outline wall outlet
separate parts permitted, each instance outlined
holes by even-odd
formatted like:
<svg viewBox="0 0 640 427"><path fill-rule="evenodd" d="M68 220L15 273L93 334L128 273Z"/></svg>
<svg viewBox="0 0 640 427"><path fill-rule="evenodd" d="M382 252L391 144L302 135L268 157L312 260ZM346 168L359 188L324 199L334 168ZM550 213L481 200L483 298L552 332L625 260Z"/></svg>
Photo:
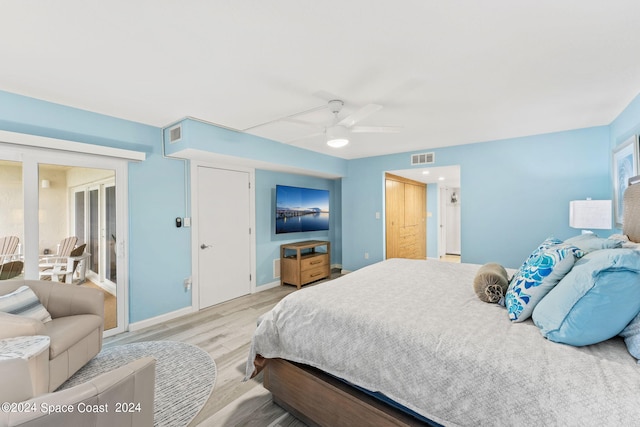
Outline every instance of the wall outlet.
<svg viewBox="0 0 640 427"><path fill-rule="evenodd" d="M364 254L364 259L369 259L369 254L370 253L366 252Z"/></svg>
<svg viewBox="0 0 640 427"><path fill-rule="evenodd" d="M183 282L185 291L187 291L191 289L192 283L192 279L190 275L189 277L185 278Z"/></svg>

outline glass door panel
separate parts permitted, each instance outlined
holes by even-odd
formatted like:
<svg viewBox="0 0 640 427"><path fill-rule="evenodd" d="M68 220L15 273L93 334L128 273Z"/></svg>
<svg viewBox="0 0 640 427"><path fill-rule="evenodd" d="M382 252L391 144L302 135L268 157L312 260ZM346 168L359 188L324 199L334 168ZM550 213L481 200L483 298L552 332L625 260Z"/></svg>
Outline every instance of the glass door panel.
<svg viewBox="0 0 640 427"><path fill-rule="evenodd" d="M86 244L85 233L85 190L79 191L74 191L74 217L73 221L75 230L75 234L78 238L78 244Z"/></svg>
<svg viewBox="0 0 640 427"><path fill-rule="evenodd" d="M24 221L23 208L24 204L23 189L23 168L21 162L0 160L0 280L23 279L23 263Z"/></svg>
<svg viewBox="0 0 640 427"><path fill-rule="evenodd" d="M88 244L89 250L91 254L90 261L90 270L100 277L100 241L101 237L100 232L100 228L99 189L94 189L89 191L89 201L88 224L89 233Z"/></svg>
<svg viewBox="0 0 640 427"><path fill-rule="evenodd" d="M116 245L117 241L116 236L116 186L106 186L104 191L105 197L105 224L106 230L105 235L106 239L105 258L105 278L115 284L117 280L117 266Z"/></svg>

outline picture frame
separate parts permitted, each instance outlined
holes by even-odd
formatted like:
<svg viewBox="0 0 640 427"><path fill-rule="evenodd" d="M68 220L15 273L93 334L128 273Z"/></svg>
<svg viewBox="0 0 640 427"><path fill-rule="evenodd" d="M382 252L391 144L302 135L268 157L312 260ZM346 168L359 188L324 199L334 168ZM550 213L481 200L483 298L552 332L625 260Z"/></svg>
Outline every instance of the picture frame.
<svg viewBox="0 0 640 427"><path fill-rule="evenodd" d="M638 175L638 135L633 135L613 149L613 162L612 175L614 191L614 219L616 228L622 228L623 224L623 196L625 189L629 186L628 179Z"/></svg>

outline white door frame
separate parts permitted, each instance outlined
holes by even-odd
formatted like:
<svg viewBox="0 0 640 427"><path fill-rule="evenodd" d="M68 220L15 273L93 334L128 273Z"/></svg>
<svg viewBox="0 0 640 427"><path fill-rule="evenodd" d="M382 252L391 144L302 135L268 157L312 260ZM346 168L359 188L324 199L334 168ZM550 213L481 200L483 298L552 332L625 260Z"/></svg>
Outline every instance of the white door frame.
<svg viewBox="0 0 640 427"><path fill-rule="evenodd" d="M242 172L249 173L250 192L249 196L250 210L250 225L251 231L250 240L251 262L251 270L250 293L255 293L256 289L256 255L255 198L255 169L246 167L193 160L190 160L191 210L192 217L191 226L192 294L192 309L196 311L200 310L199 293L200 286L199 275L199 234L198 201L199 197L198 192L198 167L204 167Z"/></svg>

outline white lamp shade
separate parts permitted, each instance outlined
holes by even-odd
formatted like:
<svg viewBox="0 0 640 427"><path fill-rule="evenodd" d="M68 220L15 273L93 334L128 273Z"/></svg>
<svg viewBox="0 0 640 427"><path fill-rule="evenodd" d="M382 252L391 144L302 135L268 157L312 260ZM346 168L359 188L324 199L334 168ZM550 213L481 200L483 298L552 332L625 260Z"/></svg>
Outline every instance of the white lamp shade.
<svg viewBox="0 0 640 427"><path fill-rule="evenodd" d="M331 147L337 148L345 146L349 143L348 134L348 130L345 126L337 125L336 126L330 127L326 129L327 140L327 144Z"/></svg>
<svg viewBox="0 0 640 427"><path fill-rule="evenodd" d="M579 200L570 202L570 227L582 229L611 229L612 219L612 204L611 200Z"/></svg>

